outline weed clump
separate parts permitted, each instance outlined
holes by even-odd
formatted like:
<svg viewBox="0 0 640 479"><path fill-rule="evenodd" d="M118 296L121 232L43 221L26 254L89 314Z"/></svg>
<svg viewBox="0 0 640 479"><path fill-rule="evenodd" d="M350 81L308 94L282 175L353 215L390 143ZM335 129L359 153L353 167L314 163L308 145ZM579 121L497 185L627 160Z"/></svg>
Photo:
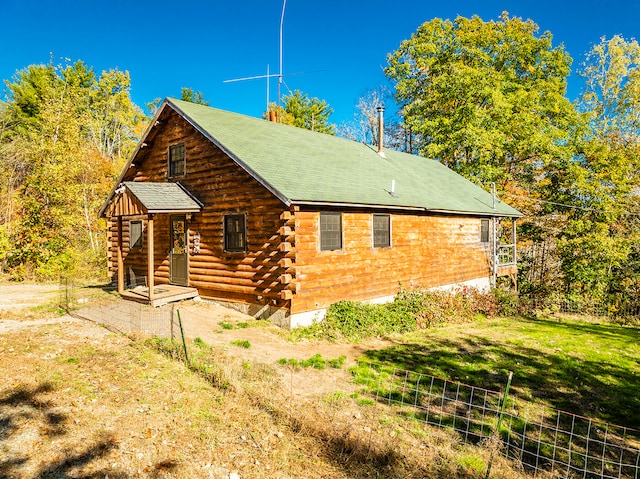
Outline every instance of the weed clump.
<svg viewBox="0 0 640 479"><path fill-rule="evenodd" d="M346 360L346 356L342 356L332 359L324 359L321 354L315 354L315 355L305 360L298 360L294 358L282 358L278 360L278 364L295 368L309 368L309 367L320 370L324 370L328 366L335 369L340 369L344 364Z"/></svg>

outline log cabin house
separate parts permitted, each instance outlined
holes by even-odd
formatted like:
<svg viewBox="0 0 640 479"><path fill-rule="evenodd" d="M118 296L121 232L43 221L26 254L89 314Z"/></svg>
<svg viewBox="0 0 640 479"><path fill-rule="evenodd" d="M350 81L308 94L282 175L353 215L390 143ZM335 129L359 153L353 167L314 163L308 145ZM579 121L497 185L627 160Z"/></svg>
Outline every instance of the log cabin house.
<svg viewBox="0 0 640 479"><path fill-rule="evenodd" d="M444 288L464 285L487 289L498 276L516 273L515 220L521 214L437 161L372 146L340 138L169 98L164 101L99 213L108 219L108 270L123 296L157 305L165 301L198 296L238 306L254 316L267 317L284 327L297 327L322 318L327 307L338 300L389 301L401 286ZM498 224L510 224L513 232L506 245L498 244Z"/></svg>

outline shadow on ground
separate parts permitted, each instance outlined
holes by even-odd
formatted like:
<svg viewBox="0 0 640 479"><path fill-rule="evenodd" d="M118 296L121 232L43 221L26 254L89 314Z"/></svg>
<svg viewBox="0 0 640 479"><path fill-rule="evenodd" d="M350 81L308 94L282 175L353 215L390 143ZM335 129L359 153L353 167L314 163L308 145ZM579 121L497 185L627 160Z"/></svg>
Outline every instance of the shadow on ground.
<svg viewBox="0 0 640 479"><path fill-rule="evenodd" d="M96 469L87 474L79 473L79 469L106 455L117 444L106 437L101 437L93 441L88 441L82 450L64 457L55 457L44 463L30 451L15 451L12 440L24 432L26 425L37 426L39 434L57 438L65 436L70 417L57 411L57 405L52 400L47 398L47 394L54 391L54 387L49 382L44 382L33 388L21 386L4 390L0 395L0 449L5 451L0 462L0 478L25 477L26 468L32 470L37 459L39 463L35 467L35 471L31 477L38 478L65 478L72 477L80 479L101 478L108 477L117 479L127 477L125 473L116 469Z"/></svg>
<svg viewBox="0 0 640 479"><path fill-rule="evenodd" d="M474 386L503 392L509 370L513 372L512 394L522 399L541 401L557 409L640 430L640 377L637 373L637 368L626 369L617 365L615 361L610 362L586 360L579 354L558 350L554 352L516 344L512 341L497 340L469 333L465 338L445 338L426 335L420 342L400 344L381 350L371 350L364 353L364 357L374 363L391 364L401 369L460 382ZM622 349L631 344L636 345L640 338L640 330L633 328L626 328L615 325L560 322L543 319L523 319L524 326L538 327L543 326L560 335L568 335L589 333L615 342L617 348Z"/></svg>

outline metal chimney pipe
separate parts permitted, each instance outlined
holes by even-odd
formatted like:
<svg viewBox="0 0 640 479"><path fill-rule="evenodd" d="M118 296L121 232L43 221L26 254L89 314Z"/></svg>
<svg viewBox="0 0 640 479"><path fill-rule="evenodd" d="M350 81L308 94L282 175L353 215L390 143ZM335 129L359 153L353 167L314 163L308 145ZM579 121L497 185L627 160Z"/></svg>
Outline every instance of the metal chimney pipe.
<svg viewBox="0 0 640 479"><path fill-rule="evenodd" d="M384 133L384 111L385 109L383 105L381 105L376 108L376 110L378 113L378 154L384 157L384 147L383 143Z"/></svg>

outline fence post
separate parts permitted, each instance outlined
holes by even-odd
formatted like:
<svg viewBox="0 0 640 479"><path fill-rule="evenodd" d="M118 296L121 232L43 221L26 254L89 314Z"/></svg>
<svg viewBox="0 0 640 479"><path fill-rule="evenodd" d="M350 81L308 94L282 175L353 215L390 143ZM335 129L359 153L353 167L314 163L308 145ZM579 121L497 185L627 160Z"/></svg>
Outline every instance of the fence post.
<svg viewBox="0 0 640 479"><path fill-rule="evenodd" d="M513 375L513 371L509 371L507 383L505 391L503 396L501 408L496 429L495 435L498 439L500 436L500 429L503 418L506 405L508 399L509 391ZM487 467L487 471L484 479L489 479L490 474L493 460L494 449L492 447L489 460Z"/></svg>
<svg viewBox="0 0 640 479"><path fill-rule="evenodd" d="M176 309L177 313L180 331L181 333L182 341L185 354L185 359L188 366L189 366L189 362L186 344L182 325L180 313L179 309Z"/></svg>

